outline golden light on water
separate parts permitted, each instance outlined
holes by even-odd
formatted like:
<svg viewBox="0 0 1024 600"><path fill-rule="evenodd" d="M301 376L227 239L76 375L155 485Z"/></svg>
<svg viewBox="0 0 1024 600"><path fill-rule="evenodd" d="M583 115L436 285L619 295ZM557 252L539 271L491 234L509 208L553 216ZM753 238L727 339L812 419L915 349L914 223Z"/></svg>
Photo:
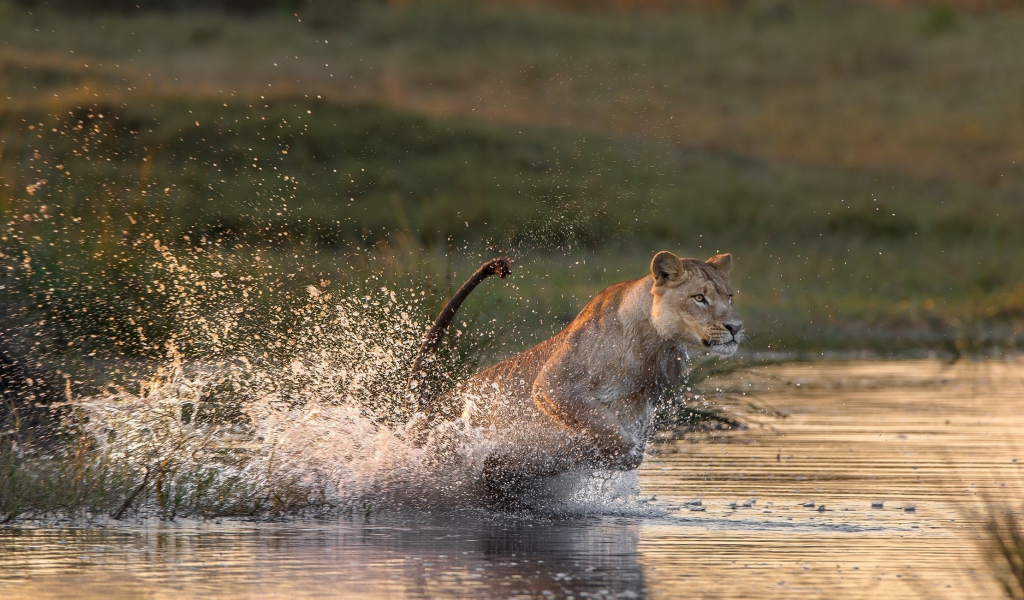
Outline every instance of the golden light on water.
<svg viewBox="0 0 1024 600"><path fill-rule="evenodd" d="M657 444L639 474L642 494L656 499L619 508L619 516L562 515L506 517L474 511L395 513L287 523L204 522L157 522L101 528L21 528L0 533L0 591L6 597L58 597L71 590L83 596L138 597L228 596L311 597L327 594L352 597L539 596L546 591L562 596L655 597L812 597L878 598L922 595L949 598L992 597L996 585L975 541L979 531L967 514L982 501L981 494L1009 499L1020 490L1021 468L1013 441L1024 434L1024 417L1016 406L1024 387L1024 364L1020 361L957 362L920 360L807 363L775 366L744 380L752 397L786 415L746 430L720 431L701 443L685 440Z"/></svg>

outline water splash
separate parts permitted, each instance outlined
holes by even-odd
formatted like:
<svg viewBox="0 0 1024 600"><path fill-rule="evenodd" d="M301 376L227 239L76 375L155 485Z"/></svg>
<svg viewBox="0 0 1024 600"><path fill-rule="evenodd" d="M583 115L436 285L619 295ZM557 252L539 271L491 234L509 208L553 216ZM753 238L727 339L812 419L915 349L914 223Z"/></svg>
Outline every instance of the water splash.
<svg viewBox="0 0 1024 600"><path fill-rule="evenodd" d="M405 420L404 387L409 366L424 330L412 316L416 308L383 285L373 293L335 298L310 285L306 304L297 308L301 330L289 329L286 342L292 351L273 357L265 348L282 344L282 339L248 330L244 353L217 360L187 360L169 341L166 361L134 389L110 388L104 393L74 399L69 403L78 419L72 419L93 444L95 455L136 484L124 507L172 518L181 515L272 515L371 512L398 506L431 509L484 506L482 476L484 461L495 446L494 432L470 427L460 421L439 426L425 446L413 446L391 428ZM625 512L640 510L636 475L586 471L555 478L531 489L523 503L537 510L562 513ZM190 335L222 340L227 327L214 319L196 320Z"/></svg>
<svg viewBox="0 0 1024 600"><path fill-rule="evenodd" d="M21 344L16 351L67 384L67 401L53 404L68 438L77 440L98 479L89 484L120 501L102 510L116 514L153 514L161 516L333 514L346 511L371 511L394 505L423 507L480 506L482 465L494 446L492 433L453 424L442 426L424 448L410 445L392 430L409 418L404 399L406 378L433 311L417 281L359 263L359 256L314 259L289 249L272 250L190 229L171 239L160 219L145 220L136 213L103 216L102 227L85 227L69 211L42 208L10 227L21 251L3 256L12 285L25 290L23 305L38 307L43 317L14 330L7 340ZM602 496L621 508L629 485L611 492L606 475L583 473L561 478L537 493L530 505L562 510L591 510L582 498ZM475 368L467 350L495 331L461 320L452 335L455 360L441 360L438 387L449 387ZM58 225L92 243L87 253L34 244L35 234ZM63 449L53 452L51 463L72 462Z"/></svg>
<svg viewBox="0 0 1024 600"><path fill-rule="evenodd" d="M76 400L75 405L100 454L120 469L142 477L147 496L138 508L170 517L180 514L332 514L402 506L429 509L483 506L481 476L485 460L494 443L486 431L453 424L442 425L425 447L415 447L366 414L346 385L307 388L308 398L300 405L290 405L271 391L246 390L243 384L265 380L266 373L243 362L190 374L178 364L163 382L153 382L139 394L127 393ZM563 513L628 512L639 509L637 475L585 471L557 477L529 491L523 504L543 511ZM211 393L247 396L230 417L215 414ZM351 377L348 386L355 385L365 373Z"/></svg>

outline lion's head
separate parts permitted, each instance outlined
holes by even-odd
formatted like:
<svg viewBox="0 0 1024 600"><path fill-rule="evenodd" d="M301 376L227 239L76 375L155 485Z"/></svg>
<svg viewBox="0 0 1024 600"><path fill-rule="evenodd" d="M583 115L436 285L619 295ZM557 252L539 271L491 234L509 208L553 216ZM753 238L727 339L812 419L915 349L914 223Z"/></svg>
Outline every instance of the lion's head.
<svg viewBox="0 0 1024 600"><path fill-rule="evenodd" d="M727 280L733 263L730 254L719 254L704 261L688 258L681 259L669 252L663 251L654 256L651 266L654 283L651 290L653 301L651 316L652 323L663 339L687 341L700 344L715 354L730 355L734 353L743 337L743 325L732 305L733 294Z"/></svg>

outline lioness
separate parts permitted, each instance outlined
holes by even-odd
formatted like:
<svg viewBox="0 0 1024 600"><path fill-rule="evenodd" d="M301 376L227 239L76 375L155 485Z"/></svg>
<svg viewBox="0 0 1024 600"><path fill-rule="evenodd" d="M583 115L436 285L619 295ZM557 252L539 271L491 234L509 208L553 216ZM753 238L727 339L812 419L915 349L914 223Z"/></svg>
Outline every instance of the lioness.
<svg viewBox="0 0 1024 600"><path fill-rule="evenodd" d="M590 301L568 326L549 340L482 371L426 405L419 422L437 423L461 418L465 424L490 430L500 443L487 460L483 479L489 493L499 498L515 494L527 481L564 472L577 467L633 470L642 462L655 401L686 373L686 342L699 345L718 355L732 355L743 337L743 325L734 310L728 276L732 266L731 254L720 254L703 261L662 251L654 255L648 276L610 286ZM505 263L493 273L507 274Z"/></svg>

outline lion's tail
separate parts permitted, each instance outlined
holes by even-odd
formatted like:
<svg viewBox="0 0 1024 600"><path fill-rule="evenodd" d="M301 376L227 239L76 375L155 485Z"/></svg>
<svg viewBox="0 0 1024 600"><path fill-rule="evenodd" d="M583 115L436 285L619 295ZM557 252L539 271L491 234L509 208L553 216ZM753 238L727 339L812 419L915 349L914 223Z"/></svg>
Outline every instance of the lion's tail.
<svg viewBox="0 0 1024 600"><path fill-rule="evenodd" d="M459 289L442 309L435 322L424 338L414 362L408 379L406 399L410 415L433 413L431 404L432 398L428 384L428 371L434 361L437 349L457 311L473 289L489 276L494 275L504 278L511 273L508 261L504 258L496 258L483 264Z"/></svg>

